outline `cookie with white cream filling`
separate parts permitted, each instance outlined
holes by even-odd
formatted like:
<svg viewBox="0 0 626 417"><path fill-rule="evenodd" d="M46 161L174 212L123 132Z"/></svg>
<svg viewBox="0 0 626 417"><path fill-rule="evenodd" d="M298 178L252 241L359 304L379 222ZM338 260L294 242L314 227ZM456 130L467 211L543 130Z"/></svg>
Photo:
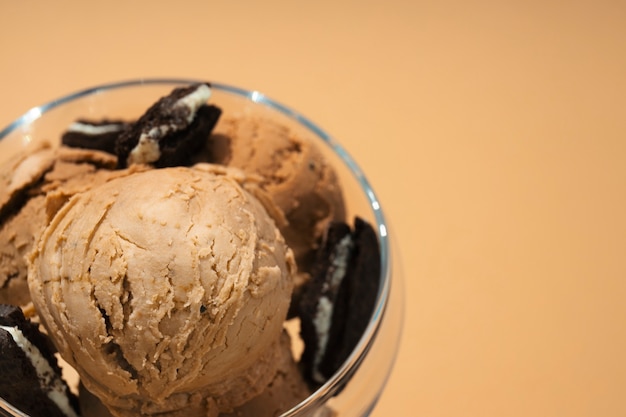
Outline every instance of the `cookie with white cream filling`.
<svg viewBox="0 0 626 417"><path fill-rule="evenodd" d="M78 404L77 399L70 391L67 385L61 378L61 371L56 360L51 342L44 334L39 331L38 326L25 318L21 308L12 305L0 304L0 376L0 396L16 408L32 417L77 417Z"/></svg>
<svg viewBox="0 0 626 417"><path fill-rule="evenodd" d="M103 120L95 121L84 119L80 119L71 124L63 134L61 138L61 143L66 146L80 148L98 150L110 153L115 155L115 147L119 136L131 124L120 120Z"/></svg>
<svg viewBox="0 0 626 417"><path fill-rule="evenodd" d="M357 217L353 230L348 224L337 222L330 225L319 249L311 280L307 283L299 306L301 322L301 333L305 346L301 361L306 376L313 386L322 384L334 374L346 360L357 344L369 323L377 296L381 269L379 246L375 231L370 224Z"/></svg>
<svg viewBox="0 0 626 417"><path fill-rule="evenodd" d="M194 154L203 147L221 114L221 109L216 106L206 104L211 92L209 84L203 83L175 89L171 94L162 98L152 106L133 124L120 135L115 148L119 167L125 167L134 164L149 164L158 168L172 166L189 165Z"/></svg>

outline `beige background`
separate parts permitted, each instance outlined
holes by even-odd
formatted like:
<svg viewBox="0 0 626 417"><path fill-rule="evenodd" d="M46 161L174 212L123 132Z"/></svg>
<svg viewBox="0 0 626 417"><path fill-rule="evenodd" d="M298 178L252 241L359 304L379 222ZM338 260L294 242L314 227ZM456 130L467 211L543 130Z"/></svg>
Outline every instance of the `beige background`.
<svg viewBox="0 0 626 417"><path fill-rule="evenodd" d="M200 77L256 89L303 112L340 140L370 177L393 223L403 255L407 298L405 332L396 368L373 416L626 416L626 5L619 1L552 1L484 2L453 0L434 1L245 1L97 2L69 1L45 2L0 0L0 126L8 123L32 106L75 90L100 83L146 76Z"/></svg>

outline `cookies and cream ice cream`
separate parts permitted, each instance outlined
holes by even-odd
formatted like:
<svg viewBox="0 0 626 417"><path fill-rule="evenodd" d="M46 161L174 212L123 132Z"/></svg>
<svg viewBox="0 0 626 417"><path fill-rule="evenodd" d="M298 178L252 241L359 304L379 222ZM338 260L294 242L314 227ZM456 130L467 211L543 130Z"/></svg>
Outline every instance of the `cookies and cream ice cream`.
<svg viewBox="0 0 626 417"><path fill-rule="evenodd" d="M264 207L228 173L182 167L152 170L116 179L74 196L60 209L42 235L30 258L29 283L34 304L62 356L79 372L83 384L117 415L157 414L180 415L216 415L220 411L229 411L262 392L275 374L277 346L289 304L295 267L292 254Z"/></svg>

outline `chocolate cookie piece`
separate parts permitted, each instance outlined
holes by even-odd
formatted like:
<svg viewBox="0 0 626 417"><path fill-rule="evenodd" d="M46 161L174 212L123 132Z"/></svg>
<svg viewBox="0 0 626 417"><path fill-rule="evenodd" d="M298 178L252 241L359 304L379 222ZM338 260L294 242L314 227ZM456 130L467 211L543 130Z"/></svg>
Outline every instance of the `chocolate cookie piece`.
<svg viewBox="0 0 626 417"><path fill-rule="evenodd" d="M62 134L61 142L64 146L79 148L98 150L114 154L117 140L120 135L130 124L120 120L106 120L96 121L80 119L70 125L66 131Z"/></svg>
<svg viewBox="0 0 626 417"><path fill-rule="evenodd" d="M205 104L210 95L210 86L206 84L195 84L188 87L177 88L169 95L162 98L149 108L145 114L135 123L121 134L116 145L115 151L118 157L118 166L122 168L132 164L151 164L158 168L172 166L189 165L193 155L203 147L221 114L221 110L217 106Z"/></svg>
<svg viewBox="0 0 626 417"><path fill-rule="evenodd" d="M69 390L68 386L61 378L61 371L53 354L54 350L50 341L44 334L39 331L38 326L27 320L19 307L4 304L0 304L0 376L0 396L16 408L32 417L44 416L57 417L78 417L78 400Z"/></svg>
<svg viewBox="0 0 626 417"><path fill-rule="evenodd" d="M305 346L301 361L306 376L313 385L322 384L335 373L348 357L362 336L371 318L378 291L381 270L379 246L375 231L368 222L356 217L353 231L346 223L335 222L331 224L318 251L311 279L305 286L299 308L301 321L301 333Z"/></svg>

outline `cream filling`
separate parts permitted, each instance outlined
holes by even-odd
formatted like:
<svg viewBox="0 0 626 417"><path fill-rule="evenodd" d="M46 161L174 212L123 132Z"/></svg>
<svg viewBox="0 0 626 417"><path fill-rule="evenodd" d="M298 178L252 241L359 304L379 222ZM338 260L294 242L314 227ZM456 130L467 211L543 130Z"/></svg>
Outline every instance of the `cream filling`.
<svg viewBox="0 0 626 417"><path fill-rule="evenodd" d="M211 91L208 85L202 84L195 90L191 93L177 101L174 107L187 107L191 110L186 121L190 124L196 113L198 108L203 104L207 102L211 95Z"/></svg>
<svg viewBox="0 0 626 417"><path fill-rule="evenodd" d="M68 131L80 133L88 135L97 135L109 133L118 132L122 130L122 126L117 124L95 125L87 124L78 122L74 122L68 127Z"/></svg>
<svg viewBox="0 0 626 417"><path fill-rule="evenodd" d="M313 360L312 375L313 379L322 384L326 379L320 372L318 368L324 356L328 342L329 333L332 322L334 300L330 300L329 295L324 295L319 299L313 323L316 329L318 340L318 348ZM333 270L329 282L325 283L321 293L326 293L331 290L330 294L335 297L341 283L345 276L351 251L353 246L351 235L346 235L338 244L335 249L331 263Z"/></svg>
<svg viewBox="0 0 626 417"><path fill-rule="evenodd" d="M142 133L136 146L131 151L128 158L128 164L130 165L134 163L151 163L155 162L159 159L160 155L159 139L163 137L170 129L169 124L151 129L148 133Z"/></svg>
<svg viewBox="0 0 626 417"><path fill-rule="evenodd" d="M130 165L134 163L154 163L160 158L160 154L159 140L172 130L176 130L176 126L172 125L164 125L152 128L149 132L143 132L140 136L138 143L131 151L126 162ZM208 101L211 95L211 91L207 84L202 84L192 92L178 100L173 106L174 108L183 107L190 109L186 120L189 125L193 120L199 107Z"/></svg>
<svg viewBox="0 0 626 417"><path fill-rule="evenodd" d="M47 395L57 406L64 414L70 417L79 417L71 406L68 399L66 387L37 347L32 344L24 335L20 329L14 327L0 326L0 328L8 332L12 337L15 342L24 352L31 362L36 371L41 386L47 391Z"/></svg>

